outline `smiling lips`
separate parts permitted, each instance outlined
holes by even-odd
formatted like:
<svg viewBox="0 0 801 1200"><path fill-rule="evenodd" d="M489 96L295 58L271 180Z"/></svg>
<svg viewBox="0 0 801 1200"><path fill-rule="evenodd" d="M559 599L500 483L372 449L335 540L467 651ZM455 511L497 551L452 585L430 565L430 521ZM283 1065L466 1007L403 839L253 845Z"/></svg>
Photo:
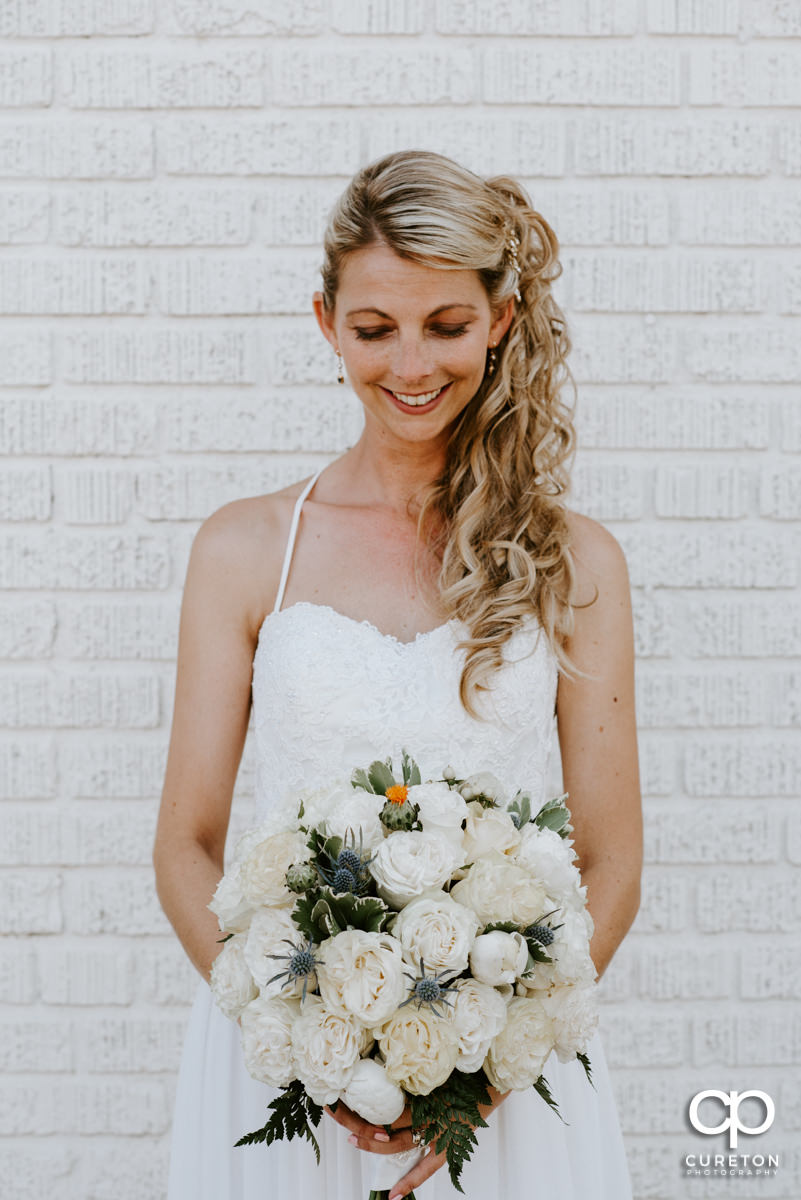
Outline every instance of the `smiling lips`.
<svg viewBox="0 0 801 1200"><path fill-rule="evenodd" d="M405 394L386 389L392 396L402 404L408 407L420 408L433 403L436 399L449 385L447 384L435 390L415 395Z"/></svg>

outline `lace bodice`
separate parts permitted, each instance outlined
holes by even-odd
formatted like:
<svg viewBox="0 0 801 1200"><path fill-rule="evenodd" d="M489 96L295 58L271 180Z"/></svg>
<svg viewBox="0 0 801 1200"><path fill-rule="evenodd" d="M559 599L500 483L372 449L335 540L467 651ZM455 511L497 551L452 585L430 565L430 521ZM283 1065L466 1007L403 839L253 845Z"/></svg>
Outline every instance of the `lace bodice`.
<svg viewBox="0 0 801 1200"><path fill-rule="evenodd" d="M552 742L558 666L543 631L533 617L523 623L503 649L505 665L487 679L492 692L478 694L476 704L489 721L479 721L464 711L457 690L466 652L456 645L468 632L466 624L454 619L406 643L382 632L368 621L353 620L329 606L302 601L280 609L302 504L321 471L317 472L296 501L276 603L261 625L252 671L253 724L256 756L256 807L259 818L300 788L321 786L337 776L349 777L353 768L392 755L399 769L403 747L418 762L424 779L440 777L444 767L450 765L461 775L488 769L511 788L524 787L540 803L545 800L546 771Z"/></svg>

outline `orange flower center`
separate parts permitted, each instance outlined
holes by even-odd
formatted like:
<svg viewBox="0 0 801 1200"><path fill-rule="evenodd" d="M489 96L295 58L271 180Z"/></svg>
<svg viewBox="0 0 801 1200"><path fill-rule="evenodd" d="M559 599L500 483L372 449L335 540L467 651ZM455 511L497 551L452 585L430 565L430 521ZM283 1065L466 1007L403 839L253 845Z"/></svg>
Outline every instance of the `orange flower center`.
<svg viewBox="0 0 801 1200"><path fill-rule="evenodd" d="M408 790L406 785L391 785L386 791L386 795L389 801L400 806L406 802L408 794Z"/></svg>

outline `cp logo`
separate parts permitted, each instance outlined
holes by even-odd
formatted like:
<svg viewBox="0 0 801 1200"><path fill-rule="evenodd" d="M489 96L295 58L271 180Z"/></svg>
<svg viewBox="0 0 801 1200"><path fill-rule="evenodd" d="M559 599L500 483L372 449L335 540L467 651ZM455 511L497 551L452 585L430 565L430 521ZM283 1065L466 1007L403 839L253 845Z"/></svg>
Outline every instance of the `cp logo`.
<svg viewBox="0 0 801 1200"><path fill-rule="evenodd" d="M753 1135L762 1133L772 1126L775 1114L775 1107L772 1099L767 1093L757 1090L723 1092L715 1089L707 1089L696 1094L689 1105L689 1117L694 1129L706 1135L714 1135L729 1130L729 1149L736 1149L738 1133ZM708 1098L714 1098L721 1101L730 1114L718 1125L711 1128L700 1120L698 1112L701 1103ZM761 1125L749 1126L742 1123L739 1117L739 1109L741 1102L750 1097L756 1097L765 1108L765 1118Z"/></svg>

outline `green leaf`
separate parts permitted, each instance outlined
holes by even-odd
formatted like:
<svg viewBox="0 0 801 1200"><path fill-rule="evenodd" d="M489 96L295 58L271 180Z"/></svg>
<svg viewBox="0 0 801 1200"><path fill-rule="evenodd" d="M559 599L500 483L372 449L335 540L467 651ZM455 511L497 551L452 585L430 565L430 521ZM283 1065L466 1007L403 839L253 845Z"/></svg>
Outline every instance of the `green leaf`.
<svg viewBox="0 0 801 1200"><path fill-rule="evenodd" d="M232 931L221 938L216 940L218 944L226 942L235 936Z"/></svg>
<svg viewBox="0 0 801 1200"><path fill-rule="evenodd" d="M329 894L324 894L317 900L311 914L311 922L317 932L315 940L320 941L330 937L334 937L345 929L345 923L338 920L336 905ZM329 893L329 889L325 889L325 893Z"/></svg>
<svg viewBox="0 0 801 1200"><path fill-rule="evenodd" d="M360 787L369 792L373 791L367 772L362 768L355 768L351 775L351 782L354 788Z"/></svg>
<svg viewBox="0 0 801 1200"><path fill-rule="evenodd" d="M317 926L313 918L313 913L321 894L317 888L299 896L291 915L295 924L304 936L311 941L320 942L320 938Z"/></svg>
<svg viewBox="0 0 801 1200"><path fill-rule="evenodd" d="M391 765L392 767L391 758L384 762L377 760L370 764L368 771L368 776L371 786L371 790L378 794L384 795L388 788L395 785L396 781L392 772Z"/></svg>
<svg viewBox="0 0 801 1200"><path fill-rule="evenodd" d="M505 922L501 921L488 924L483 929L484 934L496 931L506 932L507 933L520 932L520 925L510 921Z"/></svg>
<svg viewBox="0 0 801 1200"><path fill-rule="evenodd" d="M570 811L563 802L570 793L566 792L559 796L545 803L533 819L540 829L551 829L566 838L573 830L570 820Z"/></svg>
<svg viewBox="0 0 801 1200"><path fill-rule="evenodd" d="M544 1076L541 1074L537 1081L533 1084L534 1088L539 1094L553 1110L563 1123L568 1124L564 1119L559 1112L558 1106L552 1095L548 1084Z"/></svg>
<svg viewBox="0 0 801 1200"><path fill-rule="evenodd" d="M463 1193L460 1178L465 1162L469 1160L477 1141L474 1127L486 1127L487 1123L482 1116L478 1106L491 1104L486 1077L482 1070L469 1074L454 1070L446 1082L426 1096L409 1096L412 1128L421 1132L424 1145L434 1142L436 1153L445 1153L451 1180L456 1189Z"/></svg>
<svg viewBox="0 0 801 1200"><path fill-rule="evenodd" d="M590 1061L587 1055L580 1051L576 1056L581 1063L585 1071L588 1080L595 1090L595 1085L592 1079Z"/></svg>
<svg viewBox="0 0 801 1200"><path fill-rule="evenodd" d="M313 894L311 907L297 904L292 917L307 936L319 942L348 928L354 928L369 932L382 932L393 915L384 901L374 896L357 896L352 893L336 893L326 886Z"/></svg>
<svg viewBox="0 0 801 1200"><path fill-rule="evenodd" d="M318 1165L320 1161L320 1148L311 1126L318 1126L324 1110L307 1095L302 1084L297 1079L281 1090L281 1094L268 1105L269 1109L273 1110L272 1115L263 1128L245 1135L236 1142L235 1146L265 1143L269 1145L278 1140L291 1139L296 1136L303 1136L313 1145Z"/></svg>
<svg viewBox="0 0 801 1200"><path fill-rule="evenodd" d="M512 816L517 828L522 830L531 820L530 794L520 791L518 791L510 804L508 805L507 810Z"/></svg>
<svg viewBox="0 0 801 1200"><path fill-rule="evenodd" d="M526 937L529 953L529 962L526 969L526 973L537 963L551 963L553 960L547 953L542 944L535 939Z"/></svg>
<svg viewBox="0 0 801 1200"><path fill-rule="evenodd" d="M417 764L408 754L405 748L402 751L402 771L403 783L408 786L414 786L421 783L421 775L420 770Z"/></svg>

